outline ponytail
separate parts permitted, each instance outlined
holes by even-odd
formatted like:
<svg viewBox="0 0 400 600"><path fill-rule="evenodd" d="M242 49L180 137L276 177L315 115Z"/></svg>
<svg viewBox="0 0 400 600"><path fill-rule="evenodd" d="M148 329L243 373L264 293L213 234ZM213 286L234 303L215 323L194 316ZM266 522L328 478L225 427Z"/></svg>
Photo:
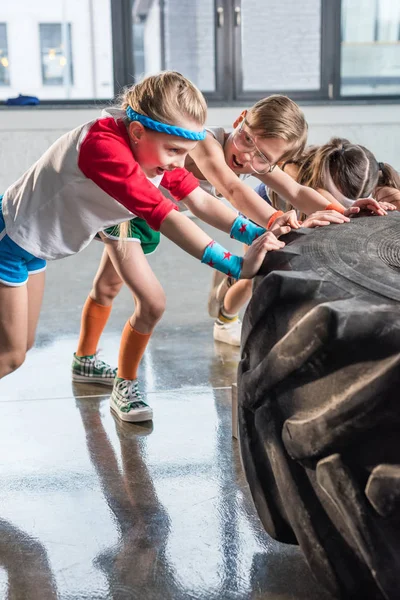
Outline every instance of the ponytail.
<svg viewBox="0 0 400 600"><path fill-rule="evenodd" d="M390 165L387 163L378 162L379 170L379 177L377 187L391 187L400 190L400 177L398 172Z"/></svg>

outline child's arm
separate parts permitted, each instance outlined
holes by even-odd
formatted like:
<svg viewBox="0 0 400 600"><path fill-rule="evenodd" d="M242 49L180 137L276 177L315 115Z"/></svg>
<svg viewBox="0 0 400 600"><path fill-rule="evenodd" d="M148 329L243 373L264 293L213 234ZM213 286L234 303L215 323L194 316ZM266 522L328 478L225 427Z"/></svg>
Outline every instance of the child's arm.
<svg viewBox="0 0 400 600"><path fill-rule="evenodd" d="M400 210L400 192L397 188L386 186L377 187L375 191L375 197L378 202L388 203L393 205L396 210Z"/></svg>
<svg viewBox="0 0 400 600"><path fill-rule="evenodd" d="M308 215L314 212L324 210L332 202L312 188L305 186L299 184L289 175L276 166L272 172L264 175L258 175L258 178L281 197L302 212Z"/></svg>
<svg viewBox="0 0 400 600"><path fill-rule="evenodd" d="M222 147L210 134L207 134L206 140L198 143L190 155L203 175L218 191L221 195L225 198L238 210L260 225L266 227L271 217L276 211L253 190L239 179L226 163Z"/></svg>
<svg viewBox="0 0 400 600"><path fill-rule="evenodd" d="M236 278L248 279L254 277L262 265L266 252L282 248L285 244L276 238L272 232L266 232L254 241L243 258L234 255L226 251L214 241L192 221L177 211L171 211L162 222L160 230L163 234L185 251L206 264Z"/></svg>
<svg viewBox="0 0 400 600"><path fill-rule="evenodd" d="M233 238L250 246L255 239L265 233L265 229L257 225L227 206L220 200L212 196L200 188L197 188L184 198L183 202L191 211L194 215L203 221L216 228L229 234ZM274 233L277 237L289 232L292 229L287 224L287 218L283 217L270 224L274 226Z"/></svg>
<svg viewBox="0 0 400 600"><path fill-rule="evenodd" d="M327 207L331 208L332 204L341 207L340 203L336 201L330 193L324 190L324 195L309 187L301 185L277 166L271 173L264 175L259 175L258 178L275 191L285 200L289 202L295 207L308 215L318 211L325 211ZM343 211L346 216L357 213L361 209L367 209L372 211L379 215L387 214L374 199L361 199L354 202L352 206L348 209Z"/></svg>

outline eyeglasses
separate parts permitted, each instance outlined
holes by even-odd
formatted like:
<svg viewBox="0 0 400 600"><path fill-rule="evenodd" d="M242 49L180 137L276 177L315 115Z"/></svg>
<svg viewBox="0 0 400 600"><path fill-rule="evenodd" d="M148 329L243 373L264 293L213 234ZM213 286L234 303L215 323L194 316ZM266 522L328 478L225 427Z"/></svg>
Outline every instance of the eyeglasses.
<svg viewBox="0 0 400 600"><path fill-rule="evenodd" d="M247 153L251 155L249 163L254 172L260 174L264 174L272 172L276 165L271 165L270 162L258 148L253 137L242 127L245 125L249 126L245 118L239 126L233 133L232 140L236 148L241 152Z"/></svg>

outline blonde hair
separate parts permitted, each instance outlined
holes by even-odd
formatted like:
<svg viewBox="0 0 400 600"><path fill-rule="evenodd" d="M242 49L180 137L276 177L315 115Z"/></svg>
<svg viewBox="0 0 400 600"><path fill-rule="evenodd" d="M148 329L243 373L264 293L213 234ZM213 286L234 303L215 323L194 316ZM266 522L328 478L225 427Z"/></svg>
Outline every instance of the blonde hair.
<svg viewBox="0 0 400 600"><path fill-rule="evenodd" d="M257 134L260 138L279 138L285 140L291 146L288 150L281 158L281 160L287 160L299 156L304 150L307 141L308 127L303 113L297 104L288 97L281 95L272 95L257 102L247 113L246 118L249 125Z"/></svg>
<svg viewBox="0 0 400 600"><path fill-rule="evenodd" d="M156 121L172 125L181 125L188 120L193 122L197 125L203 126L206 120L207 112L207 104L201 92L192 82L176 71L165 71L147 77L140 82L124 89L119 98L119 107L124 110L129 106L135 111ZM119 225L119 237L127 237L130 222L126 222ZM130 121L126 117L126 122Z"/></svg>
<svg viewBox="0 0 400 600"><path fill-rule="evenodd" d="M197 125L204 126L207 114L207 107L206 102L202 94L196 86L177 71L165 71L155 75L148 76L139 83L125 89L120 98L120 106L124 111L129 105L134 110L157 121L173 125L179 125L184 120L194 121Z"/></svg>

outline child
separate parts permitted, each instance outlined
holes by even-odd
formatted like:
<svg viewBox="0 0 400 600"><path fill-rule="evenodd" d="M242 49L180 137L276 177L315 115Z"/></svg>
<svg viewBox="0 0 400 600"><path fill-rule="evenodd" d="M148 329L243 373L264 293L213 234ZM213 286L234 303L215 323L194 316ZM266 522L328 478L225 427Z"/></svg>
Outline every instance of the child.
<svg viewBox="0 0 400 600"><path fill-rule="evenodd" d="M205 139L199 143L189 155L185 167L199 179L202 187L215 195L220 194L239 210L259 224L264 226L273 213L273 207L257 198L256 192L240 180L252 175L276 192L294 207L307 214L319 211L304 226L316 226L329 223L341 223L347 219L331 209L345 213L344 209L332 199L327 199L314 190L299 184L276 165L281 162L301 154L306 143L307 125L303 114L295 103L285 96L275 95L259 101L248 111L243 111L235 123L233 133L228 133L222 128L209 128ZM240 345L241 324L238 318L238 310L251 296L251 281L233 282L231 278L224 277L217 273L214 277L208 305L210 316L217 318L214 325L214 339L234 345ZM291 218L283 217L293 227L299 227L294 211ZM354 207L348 214L360 210Z"/></svg>
<svg viewBox="0 0 400 600"><path fill-rule="evenodd" d="M352 144L347 139L333 138L328 144L310 147L301 154L299 158L285 161L279 169L300 185L309 187L317 191L331 204L339 204L348 211L355 206L367 209L379 215L385 214L386 210L393 210L395 205L390 205L390 197L400 205L400 177L390 165L377 162L373 154L363 146ZM256 192L271 206L278 210L291 210L296 204L288 202L270 186L269 190L263 182L256 188ZM238 282L229 289L229 279L223 276L219 280L219 288L213 293L224 306L229 305L229 295L236 286L240 286L243 282ZM321 212L313 217L312 221L304 215L303 226L326 225L333 221ZM251 295L251 289L248 297L239 297L234 307L238 311ZM380 202L380 209L375 201L369 197L372 195L387 202Z"/></svg>
<svg viewBox="0 0 400 600"><path fill-rule="evenodd" d="M197 88L178 73L166 72L148 78L128 91L125 97L123 119L107 116L82 125L58 139L36 163L5 191L0 208L0 378L17 369L24 361L26 352L33 344L43 294L45 261L62 258L80 251L101 231L112 225L128 221L134 216L140 217L155 231L160 231L186 251L203 262L240 278L254 277L267 251L285 246L272 233L253 226L249 242L255 239L244 260L226 252L189 219L177 211L174 203L163 196L157 187L161 182L177 200L198 195L198 181L183 168L185 157L205 135L203 128L206 116L206 103ZM163 309L163 297L159 285L138 244L132 244L130 259L137 261L136 276L133 283L141 307L136 321L127 324L122 341L122 352L129 353L139 340L139 353L146 343L153 326ZM138 395L135 381L122 385L119 380L118 391L112 403L113 409L125 420L145 420L152 417L151 410ZM219 203L220 207L209 218L210 223L242 239L236 213ZM105 268L111 264L113 252Z"/></svg>
<svg viewBox="0 0 400 600"><path fill-rule="evenodd" d="M397 197L400 189L400 178L395 169L386 163L378 162L372 152L363 146L350 143L346 138L333 138L325 145L308 147L297 159L288 161L282 165L282 170L299 183L316 189L330 201L338 202L345 208L352 207L358 198L365 198L364 205L374 211L374 205L369 205L371 196L380 202L385 202L384 210L393 210L389 198ZM272 191L269 195L273 206L282 206L287 209L287 203L282 203L282 199Z"/></svg>

